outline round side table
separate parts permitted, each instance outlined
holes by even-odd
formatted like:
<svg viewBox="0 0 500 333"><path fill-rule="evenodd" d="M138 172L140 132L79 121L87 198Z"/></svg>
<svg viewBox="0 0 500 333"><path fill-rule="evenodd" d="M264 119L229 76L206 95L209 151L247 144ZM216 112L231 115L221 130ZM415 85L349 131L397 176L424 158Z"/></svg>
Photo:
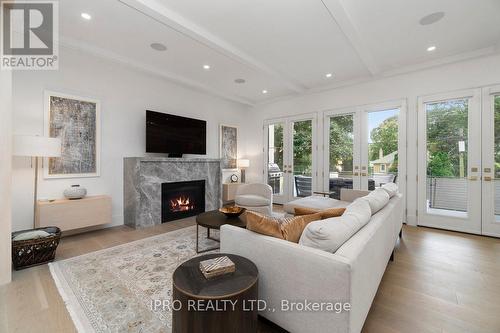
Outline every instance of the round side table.
<svg viewBox="0 0 500 333"><path fill-rule="evenodd" d="M196 252L201 253L215 250L221 248L218 246L201 250L199 248L199 227L201 226L207 228L207 238L218 242L220 240L210 236L210 230L213 229L220 230L220 227L225 224L230 224L242 228L246 228L246 212L241 215L237 217L228 217L219 211L217 210L211 210L197 215L196 220Z"/></svg>
<svg viewBox="0 0 500 333"><path fill-rule="evenodd" d="M258 314L256 304L258 297L258 270L254 263L240 255L222 254L208 254L193 258L180 265L173 274L173 302L177 302L173 312L172 333L178 333L256 333L258 325ZM227 274L210 279L206 279L199 269L199 262L213 258L226 255L234 262L236 269L234 273Z"/></svg>

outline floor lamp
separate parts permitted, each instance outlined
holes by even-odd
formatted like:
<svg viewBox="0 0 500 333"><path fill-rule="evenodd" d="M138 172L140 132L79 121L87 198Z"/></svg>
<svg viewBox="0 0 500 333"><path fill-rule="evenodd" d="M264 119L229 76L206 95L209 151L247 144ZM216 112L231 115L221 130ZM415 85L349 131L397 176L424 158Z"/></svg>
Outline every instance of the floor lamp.
<svg viewBox="0 0 500 333"><path fill-rule="evenodd" d="M38 175L39 157L61 157L61 140L58 138L53 138L38 136L15 135L13 141L13 156L27 156L35 159L34 195L33 212L33 226L35 229L37 196L38 180Z"/></svg>

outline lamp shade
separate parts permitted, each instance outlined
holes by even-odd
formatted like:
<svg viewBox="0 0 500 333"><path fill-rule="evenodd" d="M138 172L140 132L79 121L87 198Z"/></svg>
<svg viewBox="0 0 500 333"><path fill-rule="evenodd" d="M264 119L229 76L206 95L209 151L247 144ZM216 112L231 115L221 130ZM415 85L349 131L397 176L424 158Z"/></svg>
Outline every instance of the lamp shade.
<svg viewBox="0 0 500 333"><path fill-rule="evenodd" d="M18 156L43 157L61 157L61 138L54 138L39 136L15 135L13 139L13 155Z"/></svg>
<svg viewBox="0 0 500 333"><path fill-rule="evenodd" d="M250 165L250 160L246 159L238 159L237 162L237 166L240 168L248 168Z"/></svg>

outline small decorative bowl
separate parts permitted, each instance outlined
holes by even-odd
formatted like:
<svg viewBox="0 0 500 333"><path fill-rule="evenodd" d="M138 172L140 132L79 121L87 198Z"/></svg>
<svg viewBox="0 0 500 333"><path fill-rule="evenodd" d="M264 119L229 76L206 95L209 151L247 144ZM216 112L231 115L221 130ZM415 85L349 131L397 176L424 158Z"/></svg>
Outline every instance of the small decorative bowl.
<svg viewBox="0 0 500 333"><path fill-rule="evenodd" d="M237 217L239 216L246 211L246 209L241 207L235 206L227 206L219 209L220 212L224 214L228 217Z"/></svg>

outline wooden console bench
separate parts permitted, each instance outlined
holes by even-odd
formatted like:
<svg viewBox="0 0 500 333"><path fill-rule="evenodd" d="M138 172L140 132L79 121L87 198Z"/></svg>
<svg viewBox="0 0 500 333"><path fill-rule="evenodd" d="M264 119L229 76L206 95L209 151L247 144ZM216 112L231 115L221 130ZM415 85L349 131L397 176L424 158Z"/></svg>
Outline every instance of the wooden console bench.
<svg viewBox="0 0 500 333"><path fill-rule="evenodd" d="M111 197L106 195L100 195L96 196L88 196L82 199L71 200L67 199L60 199L52 201L37 201L35 227L58 226L63 232L67 231L107 224L112 222L112 208Z"/></svg>

